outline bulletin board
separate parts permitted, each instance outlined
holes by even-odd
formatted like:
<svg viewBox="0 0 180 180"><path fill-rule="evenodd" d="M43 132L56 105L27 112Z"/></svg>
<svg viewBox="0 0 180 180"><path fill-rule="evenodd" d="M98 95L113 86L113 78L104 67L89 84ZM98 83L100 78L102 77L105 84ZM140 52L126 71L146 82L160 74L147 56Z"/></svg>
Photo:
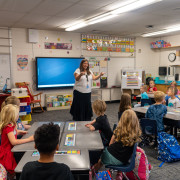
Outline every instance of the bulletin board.
<svg viewBox="0 0 180 180"><path fill-rule="evenodd" d="M10 65L11 67L10 60L10 55L8 54L0 54L0 78L2 75L3 82L3 86L5 85L7 77L8 78L10 78ZM7 81L8 88L10 88L10 80ZM0 90L2 90L1 88Z"/></svg>
<svg viewBox="0 0 180 180"><path fill-rule="evenodd" d="M142 84L142 71L144 70L140 69L122 69L121 76L122 74L122 79L121 88L124 89L140 89L140 87Z"/></svg>
<svg viewBox="0 0 180 180"><path fill-rule="evenodd" d="M93 75L97 76L102 72L106 73L102 76L101 77L100 79L93 81L92 82L92 88L106 88L107 86L108 69L108 61L100 60L89 60L89 64L90 70L95 74Z"/></svg>

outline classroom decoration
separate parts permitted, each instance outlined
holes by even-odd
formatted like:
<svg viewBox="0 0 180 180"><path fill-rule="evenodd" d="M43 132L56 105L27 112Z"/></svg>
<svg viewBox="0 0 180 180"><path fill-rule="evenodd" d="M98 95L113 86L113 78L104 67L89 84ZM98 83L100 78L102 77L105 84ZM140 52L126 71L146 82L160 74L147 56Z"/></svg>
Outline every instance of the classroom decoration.
<svg viewBox="0 0 180 180"><path fill-rule="evenodd" d="M17 55L17 70L20 71L27 71L28 69L28 55Z"/></svg>
<svg viewBox="0 0 180 180"><path fill-rule="evenodd" d="M59 49L72 50L72 43L53 43L45 42L44 45L45 45L45 49Z"/></svg>
<svg viewBox="0 0 180 180"><path fill-rule="evenodd" d="M135 46L134 39L132 38L123 38L116 36L106 36L92 35L86 34L88 35L82 34L81 38L81 42L84 43L88 44L87 45L86 47L88 51L100 51L117 52L134 52L134 44Z"/></svg>
<svg viewBox="0 0 180 180"><path fill-rule="evenodd" d="M75 146L75 134L67 134L66 137L65 142L65 146Z"/></svg>
<svg viewBox="0 0 180 180"><path fill-rule="evenodd" d="M122 77L121 88L124 89L140 89L140 87L142 84L142 71L144 70L140 69L122 69Z"/></svg>
<svg viewBox="0 0 180 180"><path fill-rule="evenodd" d="M105 74L99 79L92 82L92 88L98 88L107 87L107 71L108 73L107 68L107 61L101 60L93 60L93 58L92 57L88 58L90 59L89 62L89 67L96 77L97 76L102 72L105 72Z"/></svg>
<svg viewBox="0 0 180 180"><path fill-rule="evenodd" d="M72 154L76 155L80 155L81 154L81 150L68 150L66 151L56 151L54 155L72 155ZM32 154L32 156L40 156L39 152L38 151L34 151Z"/></svg>
<svg viewBox="0 0 180 180"><path fill-rule="evenodd" d="M167 42L163 40L159 40L155 42L151 42L151 46L152 50L154 48L164 48L171 47L171 46L170 42Z"/></svg>

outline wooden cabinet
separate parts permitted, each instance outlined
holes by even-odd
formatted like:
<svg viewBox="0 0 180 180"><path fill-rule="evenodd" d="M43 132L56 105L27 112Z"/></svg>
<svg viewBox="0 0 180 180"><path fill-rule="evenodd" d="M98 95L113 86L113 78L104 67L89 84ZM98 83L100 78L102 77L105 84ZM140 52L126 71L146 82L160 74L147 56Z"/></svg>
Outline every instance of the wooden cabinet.
<svg viewBox="0 0 180 180"><path fill-rule="evenodd" d="M167 90L170 85L158 84L156 84L156 87L158 91L161 91L167 94Z"/></svg>

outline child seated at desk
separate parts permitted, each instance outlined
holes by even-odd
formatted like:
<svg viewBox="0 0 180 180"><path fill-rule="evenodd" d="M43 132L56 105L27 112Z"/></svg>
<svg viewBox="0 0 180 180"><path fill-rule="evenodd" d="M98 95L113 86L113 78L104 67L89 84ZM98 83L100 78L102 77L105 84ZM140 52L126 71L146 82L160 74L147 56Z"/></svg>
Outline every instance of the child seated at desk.
<svg viewBox="0 0 180 180"><path fill-rule="evenodd" d="M139 121L137 117L135 112L133 110L129 109L129 110L124 111L118 124L111 139L109 147L105 148L105 149L99 160L97 164L93 165L96 172L98 170L102 167L103 163L105 165L119 165L126 164L130 158L133 152L134 144L141 141L140 137L141 135L141 131Z"/></svg>
<svg viewBox="0 0 180 180"><path fill-rule="evenodd" d="M171 96L168 95L169 88L175 88L174 89L175 93L175 97L180 100L180 99L177 93L178 91L179 90L175 87L169 86L171 87L168 87L167 94L165 98L166 104L168 107L168 101Z"/></svg>
<svg viewBox="0 0 180 180"><path fill-rule="evenodd" d="M173 87L170 87L168 90L168 95L170 98L168 100L168 106L171 107L175 108L175 109L179 107L180 107L180 100L175 96L177 93L177 88Z"/></svg>
<svg viewBox="0 0 180 180"><path fill-rule="evenodd" d="M179 91L177 87L177 83L174 81L172 81L170 87L172 87L177 88L177 94L175 95L179 95L180 93L180 91Z"/></svg>
<svg viewBox="0 0 180 180"><path fill-rule="evenodd" d="M18 120L19 114L19 107L15 105L9 104L5 106L4 106L1 112L0 130L1 136L0 156L0 163L5 167L8 172L9 179L14 179L14 174L15 176L14 170L16 167L16 161L13 152L11 152L11 149L16 145L26 143L34 140L34 137L32 136L28 137L30 138L22 139L17 139L17 135L20 134L26 134L26 131L18 130L16 128L17 125L16 122Z"/></svg>
<svg viewBox="0 0 180 180"><path fill-rule="evenodd" d="M149 98L146 92L147 90L147 86L146 85L142 85L140 88L141 95L141 99L149 99ZM134 107L140 107L141 106L141 102L138 102L138 104L135 104Z"/></svg>
<svg viewBox="0 0 180 180"><path fill-rule="evenodd" d="M156 91L154 94L154 98L156 103L155 104L150 106L147 111L145 117L151 119L156 120L157 122L157 131L159 132L164 131L164 127L163 118L164 116L167 112L167 107L164 105L163 104L165 100L165 95L164 93L160 91ZM148 131L151 131L149 128Z"/></svg>
<svg viewBox="0 0 180 180"><path fill-rule="evenodd" d="M124 111L128 109L131 109L131 96L127 93L123 93L121 97L119 108L118 117L118 123Z"/></svg>
<svg viewBox="0 0 180 180"><path fill-rule="evenodd" d="M111 138L113 134L113 133L108 120L107 115L105 115L106 107L106 103L104 101L100 100L97 100L93 102L92 107L93 111L97 116L96 120L95 118L91 123L84 125L87 127L92 131L99 130L100 130L100 132L102 140L104 146L108 146L110 142Z"/></svg>
<svg viewBox="0 0 180 180"><path fill-rule="evenodd" d="M154 80L150 80L149 83L149 87L147 91L148 94L153 94L156 90L157 92L157 87L156 89Z"/></svg>
<svg viewBox="0 0 180 180"><path fill-rule="evenodd" d="M34 161L26 163L23 168L20 178L20 180L42 180L46 179L59 180L72 180L74 179L70 170L68 166L64 164L60 163L54 162L54 155L55 151L59 149L59 142L60 128L57 124L55 125L52 123L48 123L50 124L45 124L38 128L35 132L34 138L35 142L35 148L39 151L40 155L40 157L38 161Z"/></svg>

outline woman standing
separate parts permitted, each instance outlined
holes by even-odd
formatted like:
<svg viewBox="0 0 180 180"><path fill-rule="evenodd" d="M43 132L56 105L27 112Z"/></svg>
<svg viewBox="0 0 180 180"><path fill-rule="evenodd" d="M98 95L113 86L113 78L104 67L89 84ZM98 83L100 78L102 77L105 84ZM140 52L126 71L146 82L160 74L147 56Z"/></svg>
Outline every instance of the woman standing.
<svg viewBox="0 0 180 180"><path fill-rule="evenodd" d="M84 59L83 59L80 64L80 66L74 73L75 78L75 82L73 96L73 101L70 112L73 117L73 120L80 121L90 121L92 116L93 116L91 104L91 90L92 80L96 80L105 74L102 72L97 76L96 77L90 69L89 71L89 65L88 60Z"/></svg>

